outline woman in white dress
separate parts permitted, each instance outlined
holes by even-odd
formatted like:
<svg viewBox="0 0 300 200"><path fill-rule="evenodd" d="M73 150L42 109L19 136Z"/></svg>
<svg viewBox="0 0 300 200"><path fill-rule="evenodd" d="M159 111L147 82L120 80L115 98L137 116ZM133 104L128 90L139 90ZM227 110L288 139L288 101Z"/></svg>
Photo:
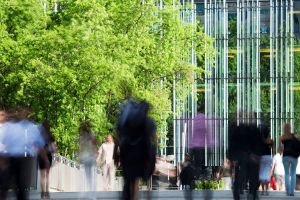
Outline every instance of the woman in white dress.
<svg viewBox="0 0 300 200"><path fill-rule="evenodd" d="M270 133L268 128L264 127L261 132L262 133L263 145L260 163L259 178L262 188L262 195L268 195L268 189L271 176L272 162L272 156L271 151L272 153L273 142L271 138L270 137Z"/></svg>
<svg viewBox="0 0 300 200"><path fill-rule="evenodd" d="M284 168L282 158L283 157L282 152L283 154L282 148L279 148L278 153L273 157L272 174L274 176L277 188L277 190L281 191L285 190L284 183Z"/></svg>

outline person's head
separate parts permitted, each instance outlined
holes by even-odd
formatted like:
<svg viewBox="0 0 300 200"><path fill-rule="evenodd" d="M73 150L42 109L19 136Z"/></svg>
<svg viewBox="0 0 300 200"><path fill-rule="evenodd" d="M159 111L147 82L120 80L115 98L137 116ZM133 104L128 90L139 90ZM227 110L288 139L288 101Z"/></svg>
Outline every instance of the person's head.
<svg viewBox="0 0 300 200"><path fill-rule="evenodd" d="M280 147L279 145L277 153L278 152L281 156L283 152L283 149L281 145Z"/></svg>
<svg viewBox="0 0 300 200"><path fill-rule="evenodd" d="M147 115L150 109L150 105L147 101L143 100L145 101L141 101L139 104L139 105L146 115Z"/></svg>
<svg viewBox="0 0 300 200"><path fill-rule="evenodd" d="M30 107L26 106L23 106L20 105L16 106L16 107L12 109L11 115L10 115L12 119L21 120L29 119L31 117L32 113L32 109Z"/></svg>
<svg viewBox="0 0 300 200"><path fill-rule="evenodd" d="M42 124L42 125L44 128L46 133L48 134L52 133L50 131L50 123L48 119L45 119Z"/></svg>
<svg viewBox="0 0 300 200"><path fill-rule="evenodd" d="M6 111L2 110L0 110L0 123L2 123L6 121L7 119L7 115Z"/></svg>
<svg viewBox="0 0 300 200"><path fill-rule="evenodd" d="M106 141L106 142L111 143L113 142L113 137L110 133L108 136L107 134Z"/></svg>
<svg viewBox="0 0 300 200"><path fill-rule="evenodd" d="M80 123L79 132L82 134L87 133L91 131L91 125L90 121L89 121L85 120L87 121L83 121Z"/></svg>
<svg viewBox="0 0 300 200"><path fill-rule="evenodd" d="M291 134L291 125L288 123L287 122L284 126L284 134Z"/></svg>
<svg viewBox="0 0 300 200"><path fill-rule="evenodd" d="M185 161L190 161L191 160L191 156L187 153L185 155Z"/></svg>
<svg viewBox="0 0 300 200"><path fill-rule="evenodd" d="M266 139L270 138L270 131L268 127L266 126L262 126L261 131L263 140L264 139Z"/></svg>

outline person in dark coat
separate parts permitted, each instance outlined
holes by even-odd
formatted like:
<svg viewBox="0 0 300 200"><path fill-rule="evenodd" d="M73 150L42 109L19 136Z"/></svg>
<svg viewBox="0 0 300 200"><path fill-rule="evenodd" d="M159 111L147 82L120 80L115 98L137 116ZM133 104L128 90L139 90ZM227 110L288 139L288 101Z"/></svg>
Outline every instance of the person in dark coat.
<svg viewBox="0 0 300 200"><path fill-rule="evenodd" d="M235 122L229 128L229 140L228 157L231 162L234 163L235 179L233 185L233 195L235 200L239 200L241 195L243 191L248 182L249 184L249 199L257 199L257 191L259 184L259 164L262 146L262 142L259 129L257 128L256 124L249 122L248 124L240 122L241 123Z"/></svg>
<svg viewBox="0 0 300 200"><path fill-rule="evenodd" d="M185 156L185 160L182 164L182 169L179 176L181 182L182 188L184 191L185 199L187 200L191 200L192 198L192 192L194 184L195 174L195 169L191 161L191 158L189 154L186 154Z"/></svg>
<svg viewBox="0 0 300 200"><path fill-rule="evenodd" d="M243 193L244 186L247 179L247 170L249 158L249 151L248 138L247 140L248 134L248 127L246 124L240 123L241 124L233 123L229 128L229 144L228 155L229 159L233 164L234 162L235 179L233 185L233 195L235 200L239 200L240 198L240 194Z"/></svg>
<svg viewBox="0 0 300 200"><path fill-rule="evenodd" d="M181 185L182 185L184 190L189 190L193 189L194 175L195 175L194 171L195 171L194 167L191 162L189 154L186 154L185 156L185 160L182 165L182 169L180 173L180 177Z"/></svg>
<svg viewBox="0 0 300 200"><path fill-rule="evenodd" d="M123 200L133 200L137 199L139 178L143 178L146 182L150 178L153 173L155 168L156 152L156 126L153 120L148 117L149 105L146 101L139 102L135 102L130 100L124 107L118 122L117 129L117 134L119 146L120 156L120 163L123 174L124 179Z"/></svg>

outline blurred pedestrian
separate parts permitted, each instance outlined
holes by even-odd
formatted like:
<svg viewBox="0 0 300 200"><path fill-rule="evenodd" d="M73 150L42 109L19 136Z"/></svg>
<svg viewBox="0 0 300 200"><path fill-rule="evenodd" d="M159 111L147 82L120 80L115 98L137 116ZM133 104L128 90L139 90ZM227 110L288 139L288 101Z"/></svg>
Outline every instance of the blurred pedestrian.
<svg viewBox="0 0 300 200"><path fill-rule="evenodd" d="M121 167L123 174L124 179L123 200L134 200L138 199L138 192L139 178L143 178L146 183L153 173L154 172L156 156L156 127L154 121L148 117L149 105L146 101L139 102L129 100L127 104L124 106L119 119L117 127L117 134L120 151L120 161Z"/></svg>
<svg viewBox="0 0 300 200"><path fill-rule="evenodd" d="M195 171L193 164L192 166L191 158L189 154L186 154L185 156L185 160L182 164L180 175L180 178L181 184L184 190L191 190L193 189L194 173L194 169Z"/></svg>
<svg viewBox="0 0 300 200"><path fill-rule="evenodd" d="M263 143L262 147L262 151L260 161L259 176L259 180L262 187L262 195L269 195L268 188L269 190L269 183L271 179L272 163L272 157L273 141L270 136L270 134L269 130L266 126L262 126L261 129L261 134Z"/></svg>
<svg viewBox="0 0 300 200"><path fill-rule="evenodd" d="M285 182L286 192L287 196L294 196L294 192L296 184L296 171L297 163L300 151L299 152L300 144L299 140L296 138L295 134L291 133L291 127L289 123L288 123L284 125L284 133L281 138L281 142L283 145L283 163L285 171Z"/></svg>
<svg viewBox="0 0 300 200"><path fill-rule="evenodd" d="M7 112L4 110L0 110L0 200L5 199L6 199L6 193L9 187L9 182L8 180L10 179L9 174L9 170L10 162L8 155L6 154L6 150L3 142L4 134L5 134L3 130L5 128L4 125L7 120Z"/></svg>
<svg viewBox="0 0 300 200"><path fill-rule="evenodd" d="M185 156L185 160L182 164L180 175L179 175L182 187L182 188L184 191L185 195L185 199L189 200L192 199L192 192L194 185L195 173L195 169L193 165L192 166L191 158L189 154L186 154Z"/></svg>
<svg viewBox="0 0 300 200"><path fill-rule="evenodd" d="M270 136L270 133L268 128L264 126L262 126L261 129L261 134L263 143L262 148L262 150L260 162L259 179L262 189L262 195L269 195L268 191L269 183L271 179L272 163L272 155L273 141Z"/></svg>
<svg viewBox="0 0 300 200"><path fill-rule="evenodd" d="M282 154L283 152L281 147L279 147L279 149L277 153L273 158L273 163L271 173L274 177L275 178L276 186L280 192L281 191L284 190L284 168L282 158L283 157Z"/></svg>
<svg viewBox="0 0 300 200"><path fill-rule="evenodd" d="M219 168L216 174L216 178L219 180L221 179L224 183L224 189L226 190L230 190L232 189L233 177L233 173L232 164L229 159L225 159L223 165L219 167Z"/></svg>
<svg viewBox="0 0 300 200"><path fill-rule="evenodd" d="M249 182L249 190L248 199L254 200L257 199L257 191L259 184L259 168L260 158L262 146L262 141L260 132L257 126L254 122L255 117L249 114L248 124L241 122L246 120L242 118L242 113L240 113L239 116L240 121L237 121L231 124L229 128L229 144L228 155L230 160L234 167L233 195L235 200L240 200L240 194L243 194L243 190Z"/></svg>
<svg viewBox="0 0 300 200"><path fill-rule="evenodd" d="M296 189L299 190L300 190L300 157L298 157L298 162L296 170Z"/></svg>
<svg viewBox="0 0 300 200"><path fill-rule="evenodd" d="M49 174L52 163L52 154L56 152L56 146L55 141L50 129L50 124L48 120L45 120L42 124L40 128L41 134L44 140L45 146L44 144L44 149L47 156L47 157L46 161L41 155L38 155L38 160L40 172L41 196L42 199L46 199L50 198L49 191Z"/></svg>
<svg viewBox="0 0 300 200"><path fill-rule="evenodd" d="M7 114L5 110L0 110L0 129L2 128L4 124L7 120ZM3 141L3 135L0 135L0 153L4 153L5 149L4 145L2 139Z"/></svg>
<svg viewBox="0 0 300 200"><path fill-rule="evenodd" d="M251 124L250 122L248 129L247 128L247 133L249 152L248 171L249 190L248 199L254 199L252 200L258 199L257 191L259 187L259 170L261 157L263 146L263 142L260 131L256 124L252 122Z"/></svg>
<svg viewBox="0 0 300 200"><path fill-rule="evenodd" d="M229 130L229 145L228 149L229 159L233 164L234 162L234 168L235 176L233 184L233 195L235 200L240 200L240 194L243 193L244 186L247 179L247 169L249 158L249 148L248 143L249 139L247 135L247 125L243 123L235 121L230 125Z"/></svg>
<svg viewBox="0 0 300 200"><path fill-rule="evenodd" d="M113 159L115 146L112 135L109 134L106 138L106 142L101 145L98 151L97 163L103 163L103 168L104 182L105 190L108 191L112 191L114 188L114 182L116 169L115 168L115 164Z"/></svg>
<svg viewBox="0 0 300 200"><path fill-rule="evenodd" d="M43 138L41 136L40 131L38 127L34 122L29 119L31 114L31 109L27 107L17 107L12 115L12 119L6 122L5 123L2 130L4 135L3 139L3 143L5 147L6 154L9 158L9 176L13 183L16 187L16 194L18 200L27 200L28 196L27 192L30 187L32 175L35 171L34 161L38 153L44 158L46 158L46 154L43 148L44 144ZM46 165L50 165L47 162Z"/></svg>
<svg viewBox="0 0 300 200"><path fill-rule="evenodd" d="M94 134L91 130L91 125L89 121L85 121L81 122L79 130L80 134L79 145L80 143L79 162L84 165L85 173L85 191L94 191L95 189L96 184L95 179L93 174L95 170L97 154L97 143L96 138Z"/></svg>

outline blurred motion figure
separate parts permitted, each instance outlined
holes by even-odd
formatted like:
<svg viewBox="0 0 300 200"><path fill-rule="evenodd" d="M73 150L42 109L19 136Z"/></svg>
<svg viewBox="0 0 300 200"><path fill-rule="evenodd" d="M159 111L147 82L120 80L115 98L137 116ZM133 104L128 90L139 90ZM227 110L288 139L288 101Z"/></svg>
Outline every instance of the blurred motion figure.
<svg viewBox="0 0 300 200"><path fill-rule="evenodd" d="M28 199L27 191L30 187L31 181L31 177L35 169L34 163L35 157L39 154L42 158L46 160L46 154L43 148L44 144L44 140L41 136L40 131L37 125L33 122L28 119L31 114L31 109L27 107L22 107L20 106L15 109L13 113L10 113L11 119L4 123L1 129L0 135L4 135L2 141L5 147L5 155L9 160L8 165L9 163L8 171L7 171L9 179L16 187L16 194L18 200L24 200ZM5 199L8 187L3 190L3 194L2 198ZM46 162L47 167L50 162Z"/></svg>
<svg viewBox="0 0 300 200"><path fill-rule="evenodd" d="M268 195L268 188L271 177L272 167L272 157L273 141L270 136L270 133L268 128L264 126L262 126L261 129L261 134L263 143L262 147L262 151L261 156L260 163L259 180L261 184L262 188L262 195Z"/></svg>
<svg viewBox="0 0 300 200"><path fill-rule="evenodd" d="M96 164L97 152L97 143L96 138L94 134L91 130L91 125L89 121L84 121L80 124L79 133L80 131L79 145L80 143L79 162L84 165L85 173L85 187L86 185L85 191L94 191L95 189L95 184L96 186L95 180L93 177L94 168Z"/></svg>
<svg viewBox="0 0 300 200"><path fill-rule="evenodd" d="M38 156L38 160L40 172L41 196L42 200L44 198L50 198L49 191L49 174L52 163L52 154L56 152L56 146L55 141L50 129L50 124L48 120L46 120L41 124L40 128L41 134L44 140L44 150L47 156L47 159L43 158L43 156L39 154Z"/></svg>
<svg viewBox="0 0 300 200"><path fill-rule="evenodd" d="M113 158L115 146L112 135L109 134L106 138L106 142L101 145L98 151L97 163L103 163L104 182L105 190L107 191L111 191L113 190L113 186L115 175L115 164Z"/></svg>
<svg viewBox="0 0 300 200"><path fill-rule="evenodd" d="M248 124L240 122L236 119L236 122L232 123L229 129L229 142L228 153L229 159L233 164L235 177L233 185L233 195L235 200L239 200L242 193L247 183L249 183L249 190L248 199L254 200L257 199L257 192L259 184L259 169L260 157L263 145L261 137L260 132L253 120L254 118L252 114L249 114L250 118L246 120L248 120ZM241 120L242 118L242 113L239 113Z"/></svg>
<svg viewBox="0 0 300 200"><path fill-rule="evenodd" d="M296 184L296 174L297 160L299 156L300 152L300 143L299 141L293 133L291 133L291 127L289 123L288 123L284 125L284 133L281 138L281 142L283 146L283 162L285 173L285 184L286 192L287 196L294 196L294 192Z"/></svg>
<svg viewBox="0 0 300 200"><path fill-rule="evenodd" d="M279 147L278 151L273 158L272 173L273 176L274 174L275 181L279 191L285 190L284 189L284 168L282 158L283 157L282 154L283 152L281 147Z"/></svg>
<svg viewBox="0 0 300 200"><path fill-rule="evenodd" d="M138 199L138 188L139 178L143 178L146 182L150 178L154 171L155 166L156 154L156 127L154 121L148 117L149 105L146 101L138 102L130 100L125 105L122 110L117 126L117 137L120 150L120 162L123 173L124 180L123 199L126 200L134 200Z"/></svg>
<svg viewBox="0 0 300 200"><path fill-rule="evenodd" d="M9 185L8 181L10 177L9 176L9 158L7 154L6 153L5 147L3 143L4 131L3 131L5 123L7 120L7 112L4 110L0 110L0 200L5 199L6 199L6 193L8 189Z"/></svg>
<svg viewBox="0 0 300 200"><path fill-rule="evenodd" d="M182 187L182 188L185 192L185 199L190 200L192 199L192 191L194 186L195 170L194 166L192 165L191 158L189 154L186 154L185 156L185 160L182 164L182 169L180 173L180 179Z"/></svg>

